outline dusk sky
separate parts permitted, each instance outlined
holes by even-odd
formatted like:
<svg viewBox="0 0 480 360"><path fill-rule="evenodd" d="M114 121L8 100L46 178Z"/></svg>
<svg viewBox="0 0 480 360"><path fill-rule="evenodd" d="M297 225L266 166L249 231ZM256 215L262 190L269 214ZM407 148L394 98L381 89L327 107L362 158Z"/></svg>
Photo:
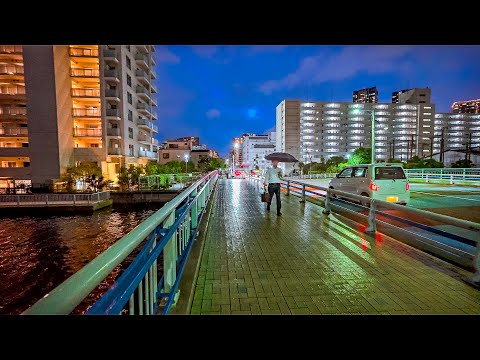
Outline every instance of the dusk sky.
<svg viewBox="0 0 480 360"><path fill-rule="evenodd" d="M390 103L392 91L416 87L430 87L432 91L432 102L436 104L437 112L449 112L453 101L480 98L480 46L306 46L302 45L286 46L280 45L264 46L210 46L165 46L157 45L156 58L159 140L163 141L169 138L188 136L199 136L201 143L225 156L229 149L231 139L244 133L262 134L275 128L275 108L284 98L320 101L352 101L352 91L366 87L378 86L379 101Z"/></svg>

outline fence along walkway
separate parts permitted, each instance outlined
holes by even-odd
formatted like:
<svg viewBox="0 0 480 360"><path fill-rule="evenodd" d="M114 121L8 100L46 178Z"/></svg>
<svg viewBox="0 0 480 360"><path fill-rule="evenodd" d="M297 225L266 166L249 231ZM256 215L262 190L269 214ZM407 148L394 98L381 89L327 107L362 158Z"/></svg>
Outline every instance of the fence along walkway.
<svg viewBox="0 0 480 360"><path fill-rule="evenodd" d="M333 213L326 217L321 212L322 208L310 203L300 204L298 197L282 195L282 216L278 217L275 211L266 212L264 204L260 202L261 182L245 179L220 179L213 200L213 206L191 310L192 314L422 314L480 314L480 292L462 282L460 278L467 273L463 270L380 234L374 239L367 236L359 229L353 229L344 224Z"/></svg>

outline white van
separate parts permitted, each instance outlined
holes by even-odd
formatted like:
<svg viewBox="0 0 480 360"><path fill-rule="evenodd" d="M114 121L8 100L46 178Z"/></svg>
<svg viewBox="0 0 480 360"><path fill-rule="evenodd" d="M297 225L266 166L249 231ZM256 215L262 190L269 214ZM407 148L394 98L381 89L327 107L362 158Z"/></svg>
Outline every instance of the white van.
<svg viewBox="0 0 480 360"><path fill-rule="evenodd" d="M329 188L365 196L375 199L405 205L409 204L410 198L410 185L406 175L401 164L395 163L380 163L376 164L364 164L346 167L329 182ZM361 203L367 205L367 201Z"/></svg>

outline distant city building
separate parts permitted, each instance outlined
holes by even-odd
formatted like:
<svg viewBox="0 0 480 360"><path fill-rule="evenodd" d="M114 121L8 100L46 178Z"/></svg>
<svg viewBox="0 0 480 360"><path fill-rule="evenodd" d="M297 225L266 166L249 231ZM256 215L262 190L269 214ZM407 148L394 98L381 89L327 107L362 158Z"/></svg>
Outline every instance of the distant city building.
<svg viewBox="0 0 480 360"><path fill-rule="evenodd" d="M427 87L428 88L418 88L406 89L398 91L392 93L392 103L399 104L429 104L431 101L431 89Z"/></svg>
<svg viewBox="0 0 480 360"><path fill-rule="evenodd" d="M213 150L209 150L209 155L213 158L219 158L219 155L217 151Z"/></svg>
<svg viewBox="0 0 480 360"><path fill-rule="evenodd" d="M366 88L355 91L353 91L353 102L360 103L377 103L378 101L378 91L376 87L372 87L370 88Z"/></svg>
<svg viewBox="0 0 480 360"><path fill-rule="evenodd" d="M158 161L160 164L164 164L174 160L184 161L185 157L186 156L190 157L190 153L193 148L193 140L190 138L180 138L176 139L168 140L159 148L159 157Z"/></svg>
<svg viewBox="0 0 480 360"><path fill-rule="evenodd" d="M349 157L356 148L363 147L367 148L371 146L371 115L369 111L374 110L376 122L375 157L379 160L387 160L392 157L401 160L406 160L416 155L425 156L429 154L429 148L424 144L429 144L430 138L433 134L433 121L435 113L435 104L395 104L340 102L309 102L298 100L283 100L277 107L276 127L277 131L277 151L289 153L304 163L313 162L319 162L332 156L340 156Z"/></svg>
<svg viewBox="0 0 480 360"><path fill-rule="evenodd" d="M192 150L206 150L206 145L193 145L192 148Z"/></svg>
<svg viewBox="0 0 480 360"><path fill-rule="evenodd" d="M480 113L480 99L475 99L477 100L460 101L454 102L451 107L453 112L456 113L473 113L477 114Z"/></svg>
<svg viewBox="0 0 480 360"><path fill-rule="evenodd" d="M62 45L32 46L0 45L0 188L10 187L15 181L31 182L34 187L50 185L59 179L68 167L83 164L94 164L100 166L105 179L116 181L121 166L132 164L141 165L157 158L158 141L152 136L158 132L155 98L154 73L155 60L152 55L155 50L154 45Z"/></svg>
<svg viewBox="0 0 480 360"><path fill-rule="evenodd" d="M242 137L237 137L232 139L232 147L230 151L229 158L230 159L234 158L235 162L235 166L241 166L243 162L242 147L243 141L247 134L243 134ZM235 144L239 144L236 147Z"/></svg>
<svg viewBox="0 0 480 360"><path fill-rule="evenodd" d="M259 170L265 171L270 161L265 160L265 156L275 151L276 143L276 132L272 132L266 135L250 135L245 137L242 146L243 164L245 164L247 170L255 170L258 165Z"/></svg>
<svg viewBox="0 0 480 360"><path fill-rule="evenodd" d="M209 150L203 149L201 150L192 150L190 154L190 159L193 163L196 169L197 168L198 170L199 166L199 162L204 158L209 158L210 156Z"/></svg>
<svg viewBox="0 0 480 360"><path fill-rule="evenodd" d="M193 136L189 137L184 137L174 139L177 141L181 141L185 142L185 141L193 143L192 144L192 146L199 146L200 142L199 141L199 137L196 137Z"/></svg>

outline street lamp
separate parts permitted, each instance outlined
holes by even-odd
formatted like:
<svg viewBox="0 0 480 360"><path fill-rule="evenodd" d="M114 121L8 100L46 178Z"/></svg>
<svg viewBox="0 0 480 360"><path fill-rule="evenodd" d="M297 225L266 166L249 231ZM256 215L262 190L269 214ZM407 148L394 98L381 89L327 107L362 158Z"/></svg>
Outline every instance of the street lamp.
<svg viewBox="0 0 480 360"><path fill-rule="evenodd" d="M186 174L188 171L187 167L189 156L188 154L184 154L184 156L186 167Z"/></svg>

